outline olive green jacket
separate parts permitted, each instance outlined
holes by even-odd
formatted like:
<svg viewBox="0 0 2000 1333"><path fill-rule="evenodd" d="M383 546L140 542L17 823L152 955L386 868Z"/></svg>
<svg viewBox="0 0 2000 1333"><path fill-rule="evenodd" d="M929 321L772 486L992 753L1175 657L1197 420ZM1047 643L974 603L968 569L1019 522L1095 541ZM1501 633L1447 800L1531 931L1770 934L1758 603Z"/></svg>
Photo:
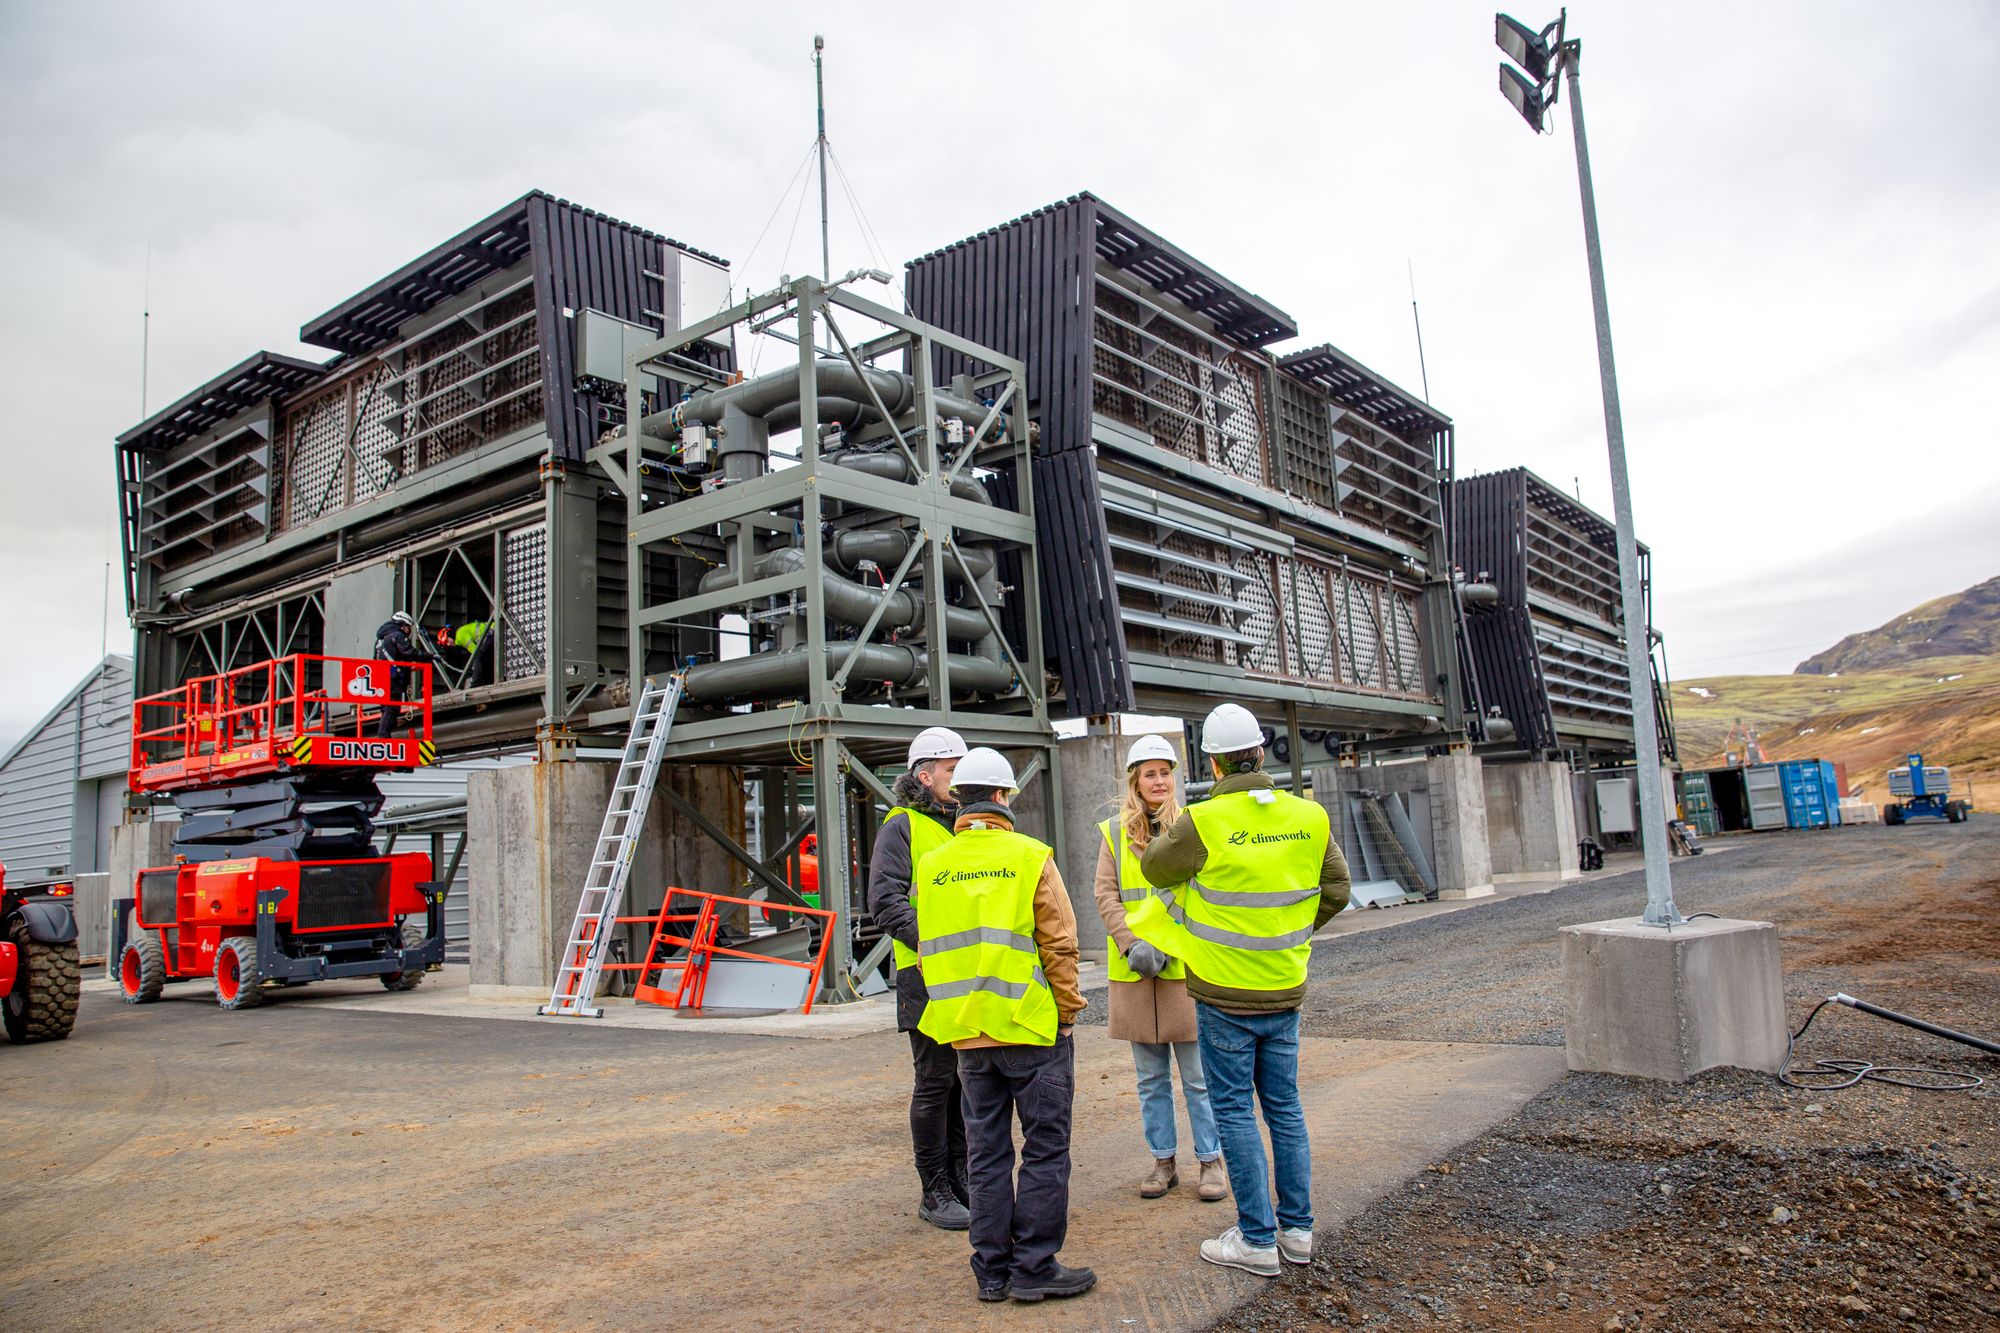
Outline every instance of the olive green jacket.
<svg viewBox="0 0 2000 1333"><path fill-rule="evenodd" d="M1175 887L1195 877L1207 863L1209 853L1191 816L1184 811L1173 827L1151 841L1141 856L1140 871L1154 887ZM1247 990L1204 982L1190 966L1187 978L1188 990L1194 999L1228 1012L1253 1014L1291 1011L1302 1006L1306 985L1279 990ZM1321 897L1315 913L1315 931L1346 907L1349 899L1350 873L1336 839L1329 837L1320 877ZM1270 776L1262 772L1237 773L1217 781L1211 790L1211 797L1274 787Z"/></svg>

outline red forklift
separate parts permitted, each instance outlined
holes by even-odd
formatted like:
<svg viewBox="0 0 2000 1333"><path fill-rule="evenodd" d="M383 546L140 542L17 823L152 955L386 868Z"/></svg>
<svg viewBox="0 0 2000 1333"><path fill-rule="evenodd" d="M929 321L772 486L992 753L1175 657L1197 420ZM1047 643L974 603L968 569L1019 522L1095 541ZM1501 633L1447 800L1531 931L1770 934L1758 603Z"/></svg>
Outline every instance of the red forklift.
<svg viewBox="0 0 2000 1333"><path fill-rule="evenodd" d="M374 975L387 990L408 991L444 962L444 884L432 882L431 859L422 853L378 854L371 819L383 805L376 776L433 763L430 667L399 663L411 688L392 689L392 663L296 654L209 677L134 702L129 786L135 792L166 795L179 810L174 864L140 870L133 897L116 905L113 944L122 996L129 1004L155 1001L169 982L212 977L218 1002L225 1010L256 1006L271 987Z"/></svg>

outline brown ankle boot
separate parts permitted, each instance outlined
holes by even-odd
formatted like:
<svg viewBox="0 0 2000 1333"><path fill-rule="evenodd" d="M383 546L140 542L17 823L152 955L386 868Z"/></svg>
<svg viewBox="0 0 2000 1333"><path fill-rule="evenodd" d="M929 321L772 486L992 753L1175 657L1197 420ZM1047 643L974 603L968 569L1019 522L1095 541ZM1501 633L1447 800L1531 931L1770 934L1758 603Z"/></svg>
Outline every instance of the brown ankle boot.
<svg viewBox="0 0 2000 1333"><path fill-rule="evenodd" d="M1198 1198L1205 1202L1219 1201L1228 1197L1230 1190L1226 1168L1222 1158L1200 1163Z"/></svg>
<svg viewBox="0 0 2000 1333"><path fill-rule="evenodd" d="M1150 1173L1142 1180L1139 1191L1141 1198L1154 1199L1162 1197L1178 1183L1176 1158L1157 1159Z"/></svg>

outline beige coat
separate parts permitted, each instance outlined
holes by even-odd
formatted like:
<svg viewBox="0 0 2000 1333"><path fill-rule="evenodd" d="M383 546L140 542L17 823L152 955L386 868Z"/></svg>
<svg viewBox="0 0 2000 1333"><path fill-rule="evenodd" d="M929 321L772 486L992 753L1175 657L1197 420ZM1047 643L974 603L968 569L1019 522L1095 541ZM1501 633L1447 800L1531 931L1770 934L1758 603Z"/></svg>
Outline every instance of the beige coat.
<svg viewBox="0 0 2000 1333"><path fill-rule="evenodd" d="M1140 978L1134 981L1112 981L1109 986L1108 1033L1114 1039L1153 1044L1197 1041L1196 1010L1183 979ZM1094 880L1094 895L1109 938L1122 955L1138 942L1127 926L1124 904L1120 901L1117 868L1110 847L1100 838L1100 853Z"/></svg>

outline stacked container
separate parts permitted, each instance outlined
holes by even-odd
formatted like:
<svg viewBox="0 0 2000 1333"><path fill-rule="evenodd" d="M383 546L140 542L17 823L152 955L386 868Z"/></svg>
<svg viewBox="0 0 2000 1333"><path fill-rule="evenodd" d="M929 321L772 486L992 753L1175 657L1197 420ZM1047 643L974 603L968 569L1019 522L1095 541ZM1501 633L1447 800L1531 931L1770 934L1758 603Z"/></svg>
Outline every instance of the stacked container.
<svg viewBox="0 0 2000 1333"><path fill-rule="evenodd" d="M1783 788L1787 823L1789 827L1802 829L1832 827L1840 824L1838 782L1832 762L1823 760L1795 760L1777 764Z"/></svg>

